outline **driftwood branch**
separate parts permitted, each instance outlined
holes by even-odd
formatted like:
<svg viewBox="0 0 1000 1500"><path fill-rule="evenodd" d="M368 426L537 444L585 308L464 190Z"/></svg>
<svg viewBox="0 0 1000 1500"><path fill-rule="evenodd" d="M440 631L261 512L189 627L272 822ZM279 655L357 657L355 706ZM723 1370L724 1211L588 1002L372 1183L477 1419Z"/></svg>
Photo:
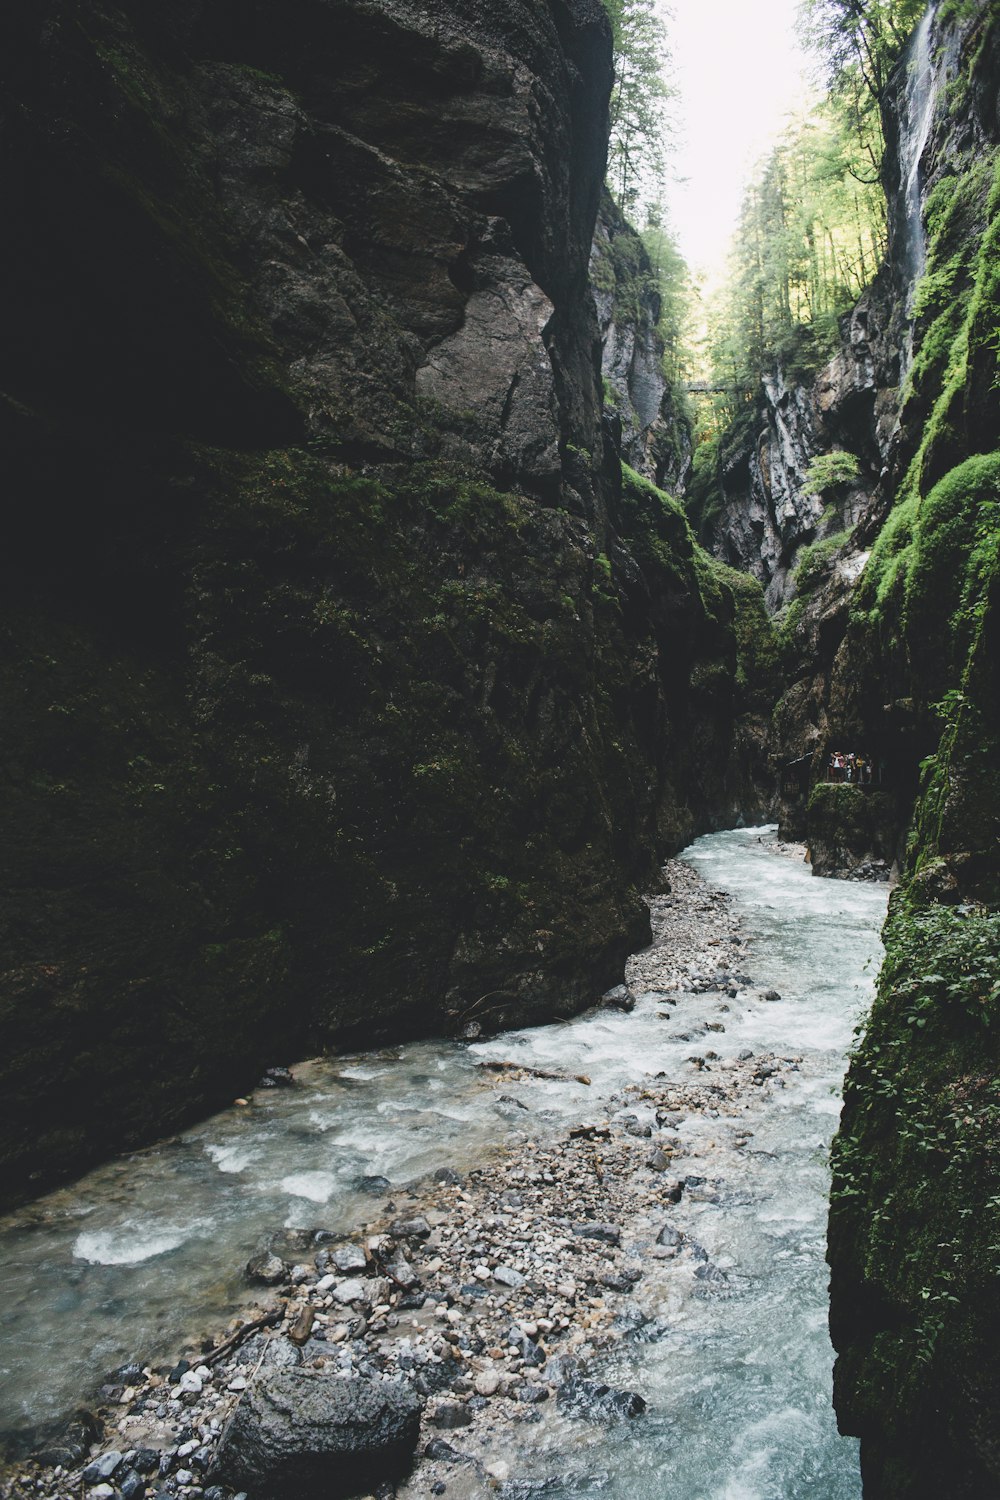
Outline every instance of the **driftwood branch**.
<svg viewBox="0 0 1000 1500"><path fill-rule="evenodd" d="M200 1361L210 1367L228 1354L252 1334L265 1328L274 1326L280 1322L284 1315L284 1310L275 1310L250 1323L244 1325L222 1344Z"/></svg>

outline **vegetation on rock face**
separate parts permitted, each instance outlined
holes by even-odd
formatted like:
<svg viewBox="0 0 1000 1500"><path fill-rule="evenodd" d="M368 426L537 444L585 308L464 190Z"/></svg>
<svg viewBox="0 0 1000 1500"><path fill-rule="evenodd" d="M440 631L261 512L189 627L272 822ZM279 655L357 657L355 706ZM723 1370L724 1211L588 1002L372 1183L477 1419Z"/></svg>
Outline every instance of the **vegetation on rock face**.
<svg viewBox="0 0 1000 1500"><path fill-rule="evenodd" d="M834 1276L832 1333L840 1354L835 1380L835 1400L842 1429L861 1436L868 1489L887 1500L947 1494L961 1500L993 1492L998 1479L992 1444L1000 1381L995 1331L1000 1314L1000 1198L995 1170L1000 1144L1000 920L995 912L978 906L925 906L913 895L896 894L885 933L886 956L865 1038L849 1074L842 1127L834 1147L830 1250Z"/></svg>
<svg viewBox="0 0 1000 1500"><path fill-rule="evenodd" d="M828 453L818 454L811 461L805 476L807 485L820 495L851 483L859 477L860 465L856 455L840 450L834 450Z"/></svg>
<svg viewBox="0 0 1000 1500"><path fill-rule="evenodd" d="M1000 1208L995 1166L1000 1144L1000 980L998 934L1000 818L1000 451L996 451L1000 300L998 296L996 142L990 138L969 154L936 146L942 167L927 200L927 270L914 298L915 340L900 424L911 458L855 594L842 660L855 677L863 713L899 767L922 754L902 888L893 898L885 933L886 957L872 1013L851 1067L834 1164L830 1243L836 1403L842 1429L861 1435L866 1491L882 1500L917 1500L943 1493L961 1500L995 1492L998 1484ZM996 14L943 6L936 24L960 27L950 43L959 66L939 133L980 129L979 94L996 95Z"/></svg>
<svg viewBox="0 0 1000 1500"><path fill-rule="evenodd" d="M814 591L819 581L826 576L838 553L842 551L849 538L849 533L841 532L829 536L800 549L797 558L794 573L797 593L801 595Z"/></svg>
<svg viewBox="0 0 1000 1500"><path fill-rule="evenodd" d="M960 177L943 178L930 198L928 268L916 296L921 337L915 350L903 420L922 423L922 436L888 519L875 543L852 606L855 636L866 648L893 651L896 643L905 644L911 660L921 662L918 692L926 708L960 679L997 564L1000 481L1000 453L993 451L997 334L1000 324L1000 285L996 272L996 249L1000 228L1000 165L980 158Z"/></svg>

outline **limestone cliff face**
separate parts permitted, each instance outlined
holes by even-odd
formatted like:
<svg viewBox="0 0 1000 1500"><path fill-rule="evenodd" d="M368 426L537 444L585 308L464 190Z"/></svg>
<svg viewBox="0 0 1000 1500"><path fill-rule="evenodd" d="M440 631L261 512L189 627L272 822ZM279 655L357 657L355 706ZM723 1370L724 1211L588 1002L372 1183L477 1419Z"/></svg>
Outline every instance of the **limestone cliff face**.
<svg viewBox="0 0 1000 1500"><path fill-rule="evenodd" d="M624 218L606 189L602 196L591 256L590 272L601 340L601 365L607 414L614 442L624 462L641 475L674 494L682 489L691 459L691 433L689 421L677 408L676 398L664 374L664 344L658 330L661 302L649 258L639 235Z"/></svg>
<svg viewBox="0 0 1000 1500"><path fill-rule="evenodd" d="M899 363L898 330L892 325L893 291L889 273L883 273L842 323L842 347L818 373L803 375L802 368L778 366L764 375L757 403L722 443L717 481L720 496L707 541L715 554L730 565L753 574L764 586L769 606L775 612L796 597L794 571L803 547L853 529L869 511L896 424L895 402ZM819 491L808 479L812 459L833 452L847 453L858 459L857 476Z"/></svg>
<svg viewBox="0 0 1000 1500"><path fill-rule="evenodd" d="M598 996L649 929L639 892L661 855L753 793L749 749L733 758L740 699L734 587L702 571L684 521L657 492L628 495L602 424L598 323L587 275L604 167L611 40L599 0L294 0L14 1L0 17L0 153L8 213L0 260L12 299L0 360L0 431L7 471L3 709L2 1131L5 1178L14 1193L165 1131L246 1089L261 1066L325 1047L438 1030L461 1032L566 1014Z"/></svg>

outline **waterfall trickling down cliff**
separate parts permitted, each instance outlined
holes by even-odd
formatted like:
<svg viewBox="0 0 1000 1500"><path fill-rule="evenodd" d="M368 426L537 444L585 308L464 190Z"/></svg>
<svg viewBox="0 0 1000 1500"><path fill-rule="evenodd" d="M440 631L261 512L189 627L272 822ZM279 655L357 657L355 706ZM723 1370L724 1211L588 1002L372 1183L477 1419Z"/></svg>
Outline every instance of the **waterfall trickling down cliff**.
<svg viewBox="0 0 1000 1500"><path fill-rule="evenodd" d="M920 163L932 126L938 93L931 52L931 36L936 6L930 5L912 39L906 61L905 114L899 139L902 244L900 258L906 277L906 314L911 312L915 287L926 266L926 244L923 224Z"/></svg>

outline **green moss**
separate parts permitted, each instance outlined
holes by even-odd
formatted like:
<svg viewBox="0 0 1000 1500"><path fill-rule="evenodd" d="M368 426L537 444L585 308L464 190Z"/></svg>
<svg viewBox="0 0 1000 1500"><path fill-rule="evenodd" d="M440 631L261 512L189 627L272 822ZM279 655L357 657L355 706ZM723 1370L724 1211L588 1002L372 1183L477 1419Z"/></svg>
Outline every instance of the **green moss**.
<svg viewBox="0 0 1000 1500"><path fill-rule="evenodd" d="M981 1457L962 1435L964 1412L941 1419L941 1393L961 1388L964 1372L975 1370L977 1395L993 1402L1000 1382L1000 1363L993 1334L1000 1309L1000 1195L994 1167L1000 1145L1000 916L978 908L923 907L896 896L885 932L886 955L864 1045L850 1067L842 1128L834 1146L831 1229L834 1276L834 1340L849 1349L836 1376L839 1418L849 1430L875 1435L875 1453L890 1453L893 1478L881 1491L895 1498L936 1491L949 1472L976 1476L983 1489L961 1489L961 1494L987 1492L992 1484Z"/></svg>
<svg viewBox="0 0 1000 1500"><path fill-rule="evenodd" d="M821 495L827 492L848 485L858 478L860 471L859 461L854 454L836 449L828 453L820 454L813 458L809 464L805 478L805 484L809 492Z"/></svg>
<svg viewBox="0 0 1000 1500"><path fill-rule="evenodd" d="M712 568L720 582L731 590L735 606L733 627L735 632L737 655L737 684L744 708L768 714L780 695L782 687L781 653L779 637L774 620L766 608L763 589L758 580L711 559Z"/></svg>
<svg viewBox="0 0 1000 1500"><path fill-rule="evenodd" d="M931 666L931 684L943 687L960 673L967 657L977 616L982 611L990 578L997 565L1000 542L1000 452L972 457L941 479L920 504L903 596L903 626L909 638L922 644L924 656Z"/></svg>
<svg viewBox="0 0 1000 1500"><path fill-rule="evenodd" d="M795 563L794 576L797 593L803 596L813 592L828 575L837 556L847 543L850 533L845 531L829 536L800 549Z"/></svg>

